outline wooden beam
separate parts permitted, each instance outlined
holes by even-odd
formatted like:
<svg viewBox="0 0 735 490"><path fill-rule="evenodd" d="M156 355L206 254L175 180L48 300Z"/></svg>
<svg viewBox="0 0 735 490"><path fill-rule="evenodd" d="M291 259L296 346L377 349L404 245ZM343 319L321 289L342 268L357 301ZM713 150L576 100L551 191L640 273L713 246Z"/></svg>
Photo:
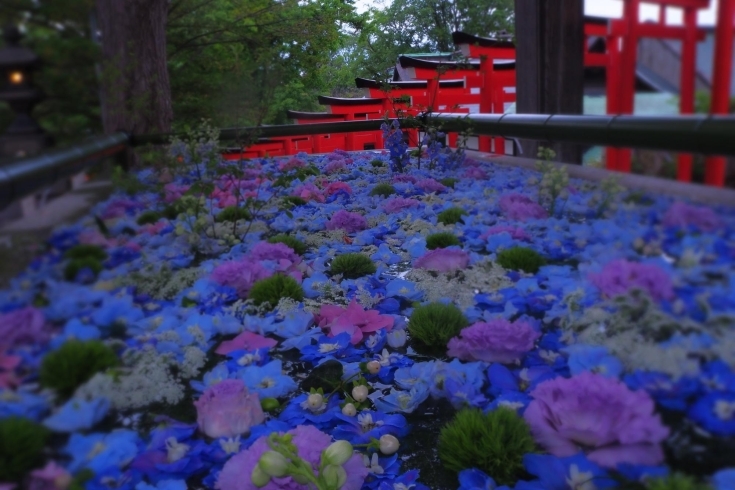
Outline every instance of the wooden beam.
<svg viewBox="0 0 735 490"><path fill-rule="evenodd" d="M516 113L563 114L582 114L583 106L584 17L583 12L583 0L560 0L552 2L545 0L515 0L515 24L517 55L516 59L517 79ZM581 163L581 150L578 146L569 144L552 144L545 142L523 141L522 145L524 157L535 159L539 145L553 148L557 155L557 160L569 163Z"/></svg>

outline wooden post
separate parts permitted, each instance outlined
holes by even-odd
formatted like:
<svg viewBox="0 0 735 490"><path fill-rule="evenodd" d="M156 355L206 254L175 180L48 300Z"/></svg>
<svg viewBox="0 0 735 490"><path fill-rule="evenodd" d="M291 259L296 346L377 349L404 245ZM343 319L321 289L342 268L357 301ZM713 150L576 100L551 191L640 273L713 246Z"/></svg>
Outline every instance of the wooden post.
<svg viewBox="0 0 735 490"><path fill-rule="evenodd" d="M583 95L584 21L582 0L560 0L552 2L545 0L515 0L515 14L517 86L516 113L556 114L583 114ZM523 157L536 158L539 145L552 147L557 155L557 160L569 163L581 163L581 148L577 145L530 141L522 141Z"/></svg>

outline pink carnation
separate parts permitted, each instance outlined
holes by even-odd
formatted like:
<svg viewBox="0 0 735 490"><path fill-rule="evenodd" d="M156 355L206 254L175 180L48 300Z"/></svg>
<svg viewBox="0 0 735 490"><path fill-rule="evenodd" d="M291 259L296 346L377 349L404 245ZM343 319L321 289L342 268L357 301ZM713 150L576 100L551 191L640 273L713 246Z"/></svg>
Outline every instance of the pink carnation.
<svg viewBox="0 0 735 490"><path fill-rule="evenodd" d="M421 189L426 192L442 192L447 190L447 187L442 184L434 179L430 178L426 178L420 180L415 183L415 186Z"/></svg>
<svg viewBox="0 0 735 490"><path fill-rule="evenodd" d="M537 219L546 218L548 215L545 209L535 202L526 196L521 194L508 194L501 197L499 201L500 208L504 215L512 219L523 221L531 219Z"/></svg>
<svg viewBox="0 0 735 490"><path fill-rule="evenodd" d="M522 240L526 240L530 241L531 237L527 234L523 228L513 226L503 225L498 225L489 228L485 232L480 235L479 239L486 239L490 236L505 232L510 234L513 239Z"/></svg>
<svg viewBox="0 0 735 490"><path fill-rule="evenodd" d="M365 218L358 213L354 213L343 210L340 210L333 214L330 220L326 224L326 229L329 230L343 229L348 233L352 233L364 230L367 228L367 222Z"/></svg>
<svg viewBox="0 0 735 490"><path fill-rule="evenodd" d="M599 465L610 468L625 463L651 466L660 464L663 460L663 453L660 444L667 438L669 431L654 412L655 408L653 400L644 390L632 391L617 379L589 372L585 372L571 378L556 378L541 383L530 393L533 398L524 415L537 442L552 454L559 457L571 456L582 450L589 449L588 458Z"/></svg>
<svg viewBox="0 0 735 490"><path fill-rule="evenodd" d="M351 343L355 345L359 344L365 336L384 328L387 333L392 329L394 322L393 317L386 315L380 315L377 310L365 310L353 299L346 309L335 305L323 305L316 320L318 324L321 328L330 330L329 335L333 337L341 333L348 332L351 336Z"/></svg>
<svg viewBox="0 0 735 490"><path fill-rule="evenodd" d="M235 261L227 261L221 264L214 269L211 275L211 279L215 282L221 285L230 287L236 290L239 297L244 299L247 298L249 291L254 283L259 280L270 277L273 273L256 260L250 259Z"/></svg>
<svg viewBox="0 0 735 490"><path fill-rule="evenodd" d="M295 188L293 195L301 198L307 201L313 200L321 203L325 203L325 197L322 192L317 186L310 182L308 182Z"/></svg>
<svg viewBox="0 0 735 490"><path fill-rule="evenodd" d="M215 488L221 490L256 490L256 486L252 483L251 478L252 471L262 455L270 449L267 442L267 436L262 436L253 443L248 449L233 456L224 466L218 477ZM329 446L332 441L331 437L313 426L300 425L288 432L293 435L292 443L297 447L297 455L312 465L316 476L320 464L321 452ZM356 452L343 466L347 475L347 479L341 490L360 490L369 471L364 465L360 454ZM270 482L261 489L265 490L302 490L306 487L297 483L290 477L272 478Z"/></svg>
<svg viewBox="0 0 735 490"><path fill-rule="evenodd" d="M421 257L414 261L414 267L443 272L449 272L458 269L465 269L469 264L470 257L465 251L449 248L439 248L428 252Z"/></svg>
<svg viewBox="0 0 735 490"><path fill-rule="evenodd" d="M462 330L459 337L449 340L447 356L456 357L465 361L474 361L495 362L507 364L520 360L524 355L533 348L536 340L540 337L540 333L535 330L529 323L518 321L512 323L505 319L496 319L489 322L478 322Z"/></svg>
<svg viewBox="0 0 735 490"><path fill-rule="evenodd" d="M15 310L4 314L0 314L0 340L9 348L14 348L23 345L36 345L47 339L48 334L45 328L46 322L42 311L34 307L28 307Z"/></svg>
<svg viewBox="0 0 735 490"><path fill-rule="evenodd" d="M710 232L722 227L722 223L720 219L711 208L690 205L680 201L677 201L670 207L664 215L662 221L665 226L672 227L682 227L695 226L703 231Z"/></svg>
<svg viewBox="0 0 735 490"><path fill-rule="evenodd" d="M673 283L667 272L655 265L633 262L623 259L619 259L610 262L603 267L602 271L590 274L588 278L605 296L610 297L625 294L631 289L636 288L644 290L653 298L657 300L668 299L674 299Z"/></svg>
<svg viewBox="0 0 735 490"><path fill-rule="evenodd" d="M393 197L383 202L382 207L387 213L392 214L407 208L419 206L421 204L418 200L400 197Z"/></svg>
<svg viewBox="0 0 735 490"><path fill-rule="evenodd" d="M199 430L211 438L232 437L243 434L249 433L252 426L262 423L265 419L257 393L249 393L243 381L239 379L226 379L207 388L199 399L194 402L197 412L197 421Z"/></svg>

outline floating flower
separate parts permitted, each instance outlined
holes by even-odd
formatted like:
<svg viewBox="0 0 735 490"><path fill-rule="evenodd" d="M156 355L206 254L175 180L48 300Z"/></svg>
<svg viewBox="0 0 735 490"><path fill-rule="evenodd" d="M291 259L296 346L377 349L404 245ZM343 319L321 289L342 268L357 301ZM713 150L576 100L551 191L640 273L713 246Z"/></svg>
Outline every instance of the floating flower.
<svg viewBox="0 0 735 490"><path fill-rule="evenodd" d="M521 194L508 194L501 197L499 201L499 206L504 215L511 219L522 221L526 221L530 219L542 219L549 216L544 208L526 196Z"/></svg>
<svg viewBox="0 0 735 490"><path fill-rule="evenodd" d="M332 337L344 332L350 333L351 339L351 343L355 345L359 344L367 334L383 329L387 331L391 330L394 322L393 317L386 315L381 315L377 310L364 310L354 298L346 308L334 305L323 305L320 310L318 320L318 324L321 328L329 330Z"/></svg>
<svg viewBox="0 0 735 490"><path fill-rule="evenodd" d="M44 341L48 336L45 327L46 322L42 311L34 307L28 307L14 310L8 313L0 314L0 338L6 347L13 348L22 345L36 345Z"/></svg>
<svg viewBox="0 0 735 490"><path fill-rule="evenodd" d="M197 421L200 431L212 438L231 437L248 433L253 425L261 424L266 419L260 404L258 393L249 393L243 381L232 379L227 379L207 388L204 393L194 404L197 410Z"/></svg>
<svg viewBox="0 0 735 490"><path fill-rule="evenodd" d="M469 264L470 259L469 254L463 251L451 248L440 248L428 252L414 261L414 267L443 272L449 272L458 269L465 269Z"/></svg>
<svg viewBox="0 0 735 490"><path fill-rule="evenodd" d="M604 296L611 297L624 294L635 288L644 290L653 298L657 300L670 300L674 298L674 292L672 280L666 271L656 265L633 262L623 259L619 259L607 263L599 273L593 273L589 275L590 282L598 288Z"/></svg>
<svg viewBox="0 0 735 490"><path fill-rule="evenodd" d="M215 282L221 285L230 287L236 290L240 298L247 298L249 292L255 282L271 276L273 272L264 267L259 261L251 259L243 259L245 260L227 261L222 263L214 269L211 275L211 279Z"/></svg>
<svg viewBox="0 0 735 490"><path fill-rule="evenodd" d="M540 337L540 333L535 330L529 323L518 321L512 323L504 319L496 319L489 322L478 322L462 330L459 337L455 337L449 341L447 354L451 357L455 357L467 361L476 361L509 363L519 361L525 353L532 349L536 340Z"/></svg>
<svg viewBox="0 0 735 490"><path fill-rule="evenodd" d="M525 411L524 417L529 424L536 440L553 455L561 457L571 456L585 448L589 448L588 459L604 467L614 467L622 463L656 465L663 461L663 454L660 444L670 433L655 413L654 402L647 393L640 391L630 391L622 382L596 374L586 372L571 378L557 378L540 383L531 393L533 400Z"/></svg>
<svg viewBox="0 0 735 490"><path fill-rule="evenodd" d="M326 230L333 230L342 229L349 233L365 230L367 227L367 222L363 216L358 213L354 213L343 210L340 210L333 214L330 220L326 224Z"/></svg>
<svg viewBox="0 0 735 490"><path fill-rule="evenodd" d="M398 197L393 197L383 202L382 205L383 209L389 214L393 214L398 212L404 209L421 206L421 202L417 200L408 198Z"/></svg>
<svg viewBox="0 0 735 490"><path fill-rule="evenodd" d="M681 201L677 201L671 205L662 218L662 222L665 226L672 227L686 227L693 226L703 231L710 232L715 230L723 226L721 220L711 208L691 205Z"/></svg>

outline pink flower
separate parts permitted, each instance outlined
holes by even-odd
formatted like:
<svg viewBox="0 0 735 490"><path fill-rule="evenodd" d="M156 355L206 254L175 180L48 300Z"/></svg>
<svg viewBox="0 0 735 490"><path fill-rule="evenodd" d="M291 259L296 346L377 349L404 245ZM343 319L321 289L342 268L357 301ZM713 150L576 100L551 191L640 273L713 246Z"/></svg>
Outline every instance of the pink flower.
<svg viewBox="0 0 735 490"><path fill-rule="evenodd" d="M252 483L251 478L252 471L262 455L270 449L267 443L267 436L263 436L258 439L246 450L240 452L231 458L224 466L218 478L214 488L221 490L256 490L256 486ZM315 427L300 425L288 432L293 435L292 443L297 447L297 455L313 466L315 476L320 464L321 452L331 444L332 438ZM364 465L360 454L356 452L343 466L348 478L340 490L360 490L369 471ZM272 478L270 482L261 489L265 490L306 490L306 486L298 484L290 477Z"/></svg>
<svg viewBox="0 0 735 490"><path fill-rule="evenodd" d="M425 192L442 192L447 190L447 187L442 184L434 179L430 178L426 178L420 180L415 183L415 186L421 189Z"/></svg>
<svg viewBox="0 0 735 490"><path fill-rule="evenodd" d="M22 345L35 345L47 339L48 335L45 329L46 322L42 311L34 307L26 307L3 314L0 314L0 338L8 348L12 348Z"/></svg>
<svg viewBox="0 0 735 490"><path fill-rule="evenodd" d="M633 262L623 259L619 259L610 262L604 266L601 272L590 274L588 278L605 296L612 297L626 293L631 289L636 288L644 290L655 300L674 299L674 292L672 280L666 272L656 265Z"/></svg>
<svg viewBox="0 0 735 490"><path fill-rule="evenodd" d="M327 196L331 196L341 190L351 195L353 191L350 186L346 183L337 181L338 182L332 182L328 184L324 190L324 194Z"/></svg>
<svg viewBox="0 0 735 490"><path fill-rule="evenodd" d="M228 261L224 262L215 268L210 276L213 281L221 285L231 287L236 290L239 297L245 299L247 297L251 287L257 281L271 276L273 272L264 267L259 261L248 258L237 261Z"/></svg>
<svg viewBox="0 0 735 490"><path fill-rule="evenodd" d="M522 240L526 240L530 241L530 237L523 228L513 226L503 225L499 225L488 228L485 232L480 235L479 239L486 239L490 236L505 232L509 233L513 239Z"/></svg>
<svg viewBox="0 0 735 490"><path fill-rule="evenodd" d="M162 230L170 224L167 221L161 220L152 224L148 224L144 225L139 228L139 234L143 234L156 235L160 234Z"/></svg>
<svg viewBox="0 0 735 490"><path fill-rule="evenodd" d="M505 319L495 319L488 322L478 322L462 330L459 337L449 340L447 356L456 357L465 361L474 361L495 362L507 364L520 360L524 354L531 350L540 335L529 323L518 321L512 323Z"/></svg>
<svg viewBox="0 0 735 490"><path fill-rule="evenodd" d="M101 219L109 219L118 218L126 215L127 211L132 210L141 209L145 206L141 203L130 199L118 199L109 203L104 211L101 215Z"/></svg>
<svg viewBox="0 0 735 490"><path fill-rule="evenodd" d="M329 163L325 166L324 171L327 174L329 174L346 169L346 164L345 160L339 159L341 160L334 160Z"/></svg>
<svg viewBox="0 0 735 490"><path fill-rule="evenodd" d="M488 178L487 174L482 168L478 167L471 167L464 171L463 177L478 180L484 180Z"/></svg>
<svg viewBox="0 0 735 490"><path fill-rule="evenodd" d="M173 183L169 183L164 186L164 202L169 203L173 202L181 198L184 193L189 189L190 185L181 185Z"/></svg>
<svg viewBox="0 0 735 490"><path fill-rule="evenodd" d="M413 265L417 268L421 268L441 272L448 272L453 270L466 268L469 264L469 256L465 251L448 248L439 248L428 252L414 261Z"/></svg>
<svg viewBox="0 0 735 490"><path fill-rule="evenodd" d="M262 423L265 419L260 403L258 393L249 393L243 381L239 379L226 379L207 388L199 399L194 402L197 412L197 421L200 431L212 438L229 437L234 437L238 435L249 433L252 426Z"/></svg>
<svg viewBox="0 0 735 490"><path fill-rule="evenodd" d="M722 221L711 208L690 205L680 201L676 201L667 211L662 218L663 225L670 227L683 227L694 226L706 232L713 231L722 227Z"/></svg>
<svg viewBox="0 0 735 490"><path fill-rule="evenodd" d="M508 194L501 197L499 201L499 206L504 215L512 219L523 221L531 219L537 219L546 218L548 215L545 209L535 202L526 196L521 194Z"/></svg>
<svg viewBox="0 0 735 490"><path fill-rule="evenodd" d="M296 157L292 157L285 161L281 161L278 165L278 169L281 171L288 171L293 169L306 167L306 162Z"/></svg>
<svg viewBox="0 0 735 490"><path fill-rule="evenodd" d="M387 332L391 330L395 321L391 316L385 315L380 315L377 310L365 310L353 299L346 309L336 305L323 305L316 320L318 324L321 328L330 330L329 335L333 337L341 333L346 332L351 335L351 343L355 345L359 344L363 339L365 335L383 329Z"/></svg>
<svg viewBox="0 0 735 490"><path fill-rule="evenodd" d="M281 272L294 278L297 282L301 282L303 277L302 262L302 258L289 247L282 243L276 243L272 244L264 241L260 241L255 245L248 255L248 259L260 261L267 261L271 263L263 264L274 272Z"/></svg>
<svg viewBox="0 0 735 490"><path fill-rule="evenodd" d="M219 345L215 351L215 354L226 355L235 350L239 350L243 349L248 350L255 350L266 347L267 348L271 348L278 344L276 340L267 338L261 335L247 331L245 331L236 336L233 340L224 341Z"/></svg>
<svg viewBox="0 0 735 490"><path fill-rule="evenodd" d="M417 179L413 176L408 174L397 174L393 176L393 182L400 183L416 183Z"/></svg>
<svg viewBox="0 0 735 490"><path fill-rule="evenodd" d="M323 195L321 190L312 183L308 182L295 188L293 195L301 198L307 201L313 200L321 203L325 203L325 196Z"/></svg>
<svg viewBox="0 0 735 490"><path fill-rule="evenodd" d="M367 228L367 222L363 216L358 213L354 213L343 210L340 210L333 214L330 220L326 224L326 229L329 230L343 229L348 233L352 233L364 230Z"/></svg>
<svg viewBox="0 0 735 490"><path fill-rule="evenodd" d="M29 490L63 490L69 487L73 481L73 477L68 471L53 461L49 461L44 468L33 470L30 474L30 481L28 487Z"/></svg>
<svg viewBox="0 0 735 490"><path fill-rule="evenodd" d="M420 206L421 203L418 200L400 197L393 197L383 202L382 206L386 213L392 214L407 208Z"/></svg>
<svg viewBox="0 0 735 490"><path fill-rule="evenodd" d="M6 389L14 387L20 384L20 380L16 375L14 371L21 364L22 358L18 356L11 355L7 353L5 347L0 346L0 388Z"/></svg>
<svg viewBox="0 0 735 490"><path fill-rule="evenodd" d="M617 379L588 372L569 378L556 378L540 383L531 393L533 399L523 415L537 441L552 454L559 457L571 456L584 449L589 449L588 458L599 465L611 468L623 463L654 466L663 462L663 454L660 443L667 438L669 431L654 412L654 402L645 391L632 391Z"/></svg>

